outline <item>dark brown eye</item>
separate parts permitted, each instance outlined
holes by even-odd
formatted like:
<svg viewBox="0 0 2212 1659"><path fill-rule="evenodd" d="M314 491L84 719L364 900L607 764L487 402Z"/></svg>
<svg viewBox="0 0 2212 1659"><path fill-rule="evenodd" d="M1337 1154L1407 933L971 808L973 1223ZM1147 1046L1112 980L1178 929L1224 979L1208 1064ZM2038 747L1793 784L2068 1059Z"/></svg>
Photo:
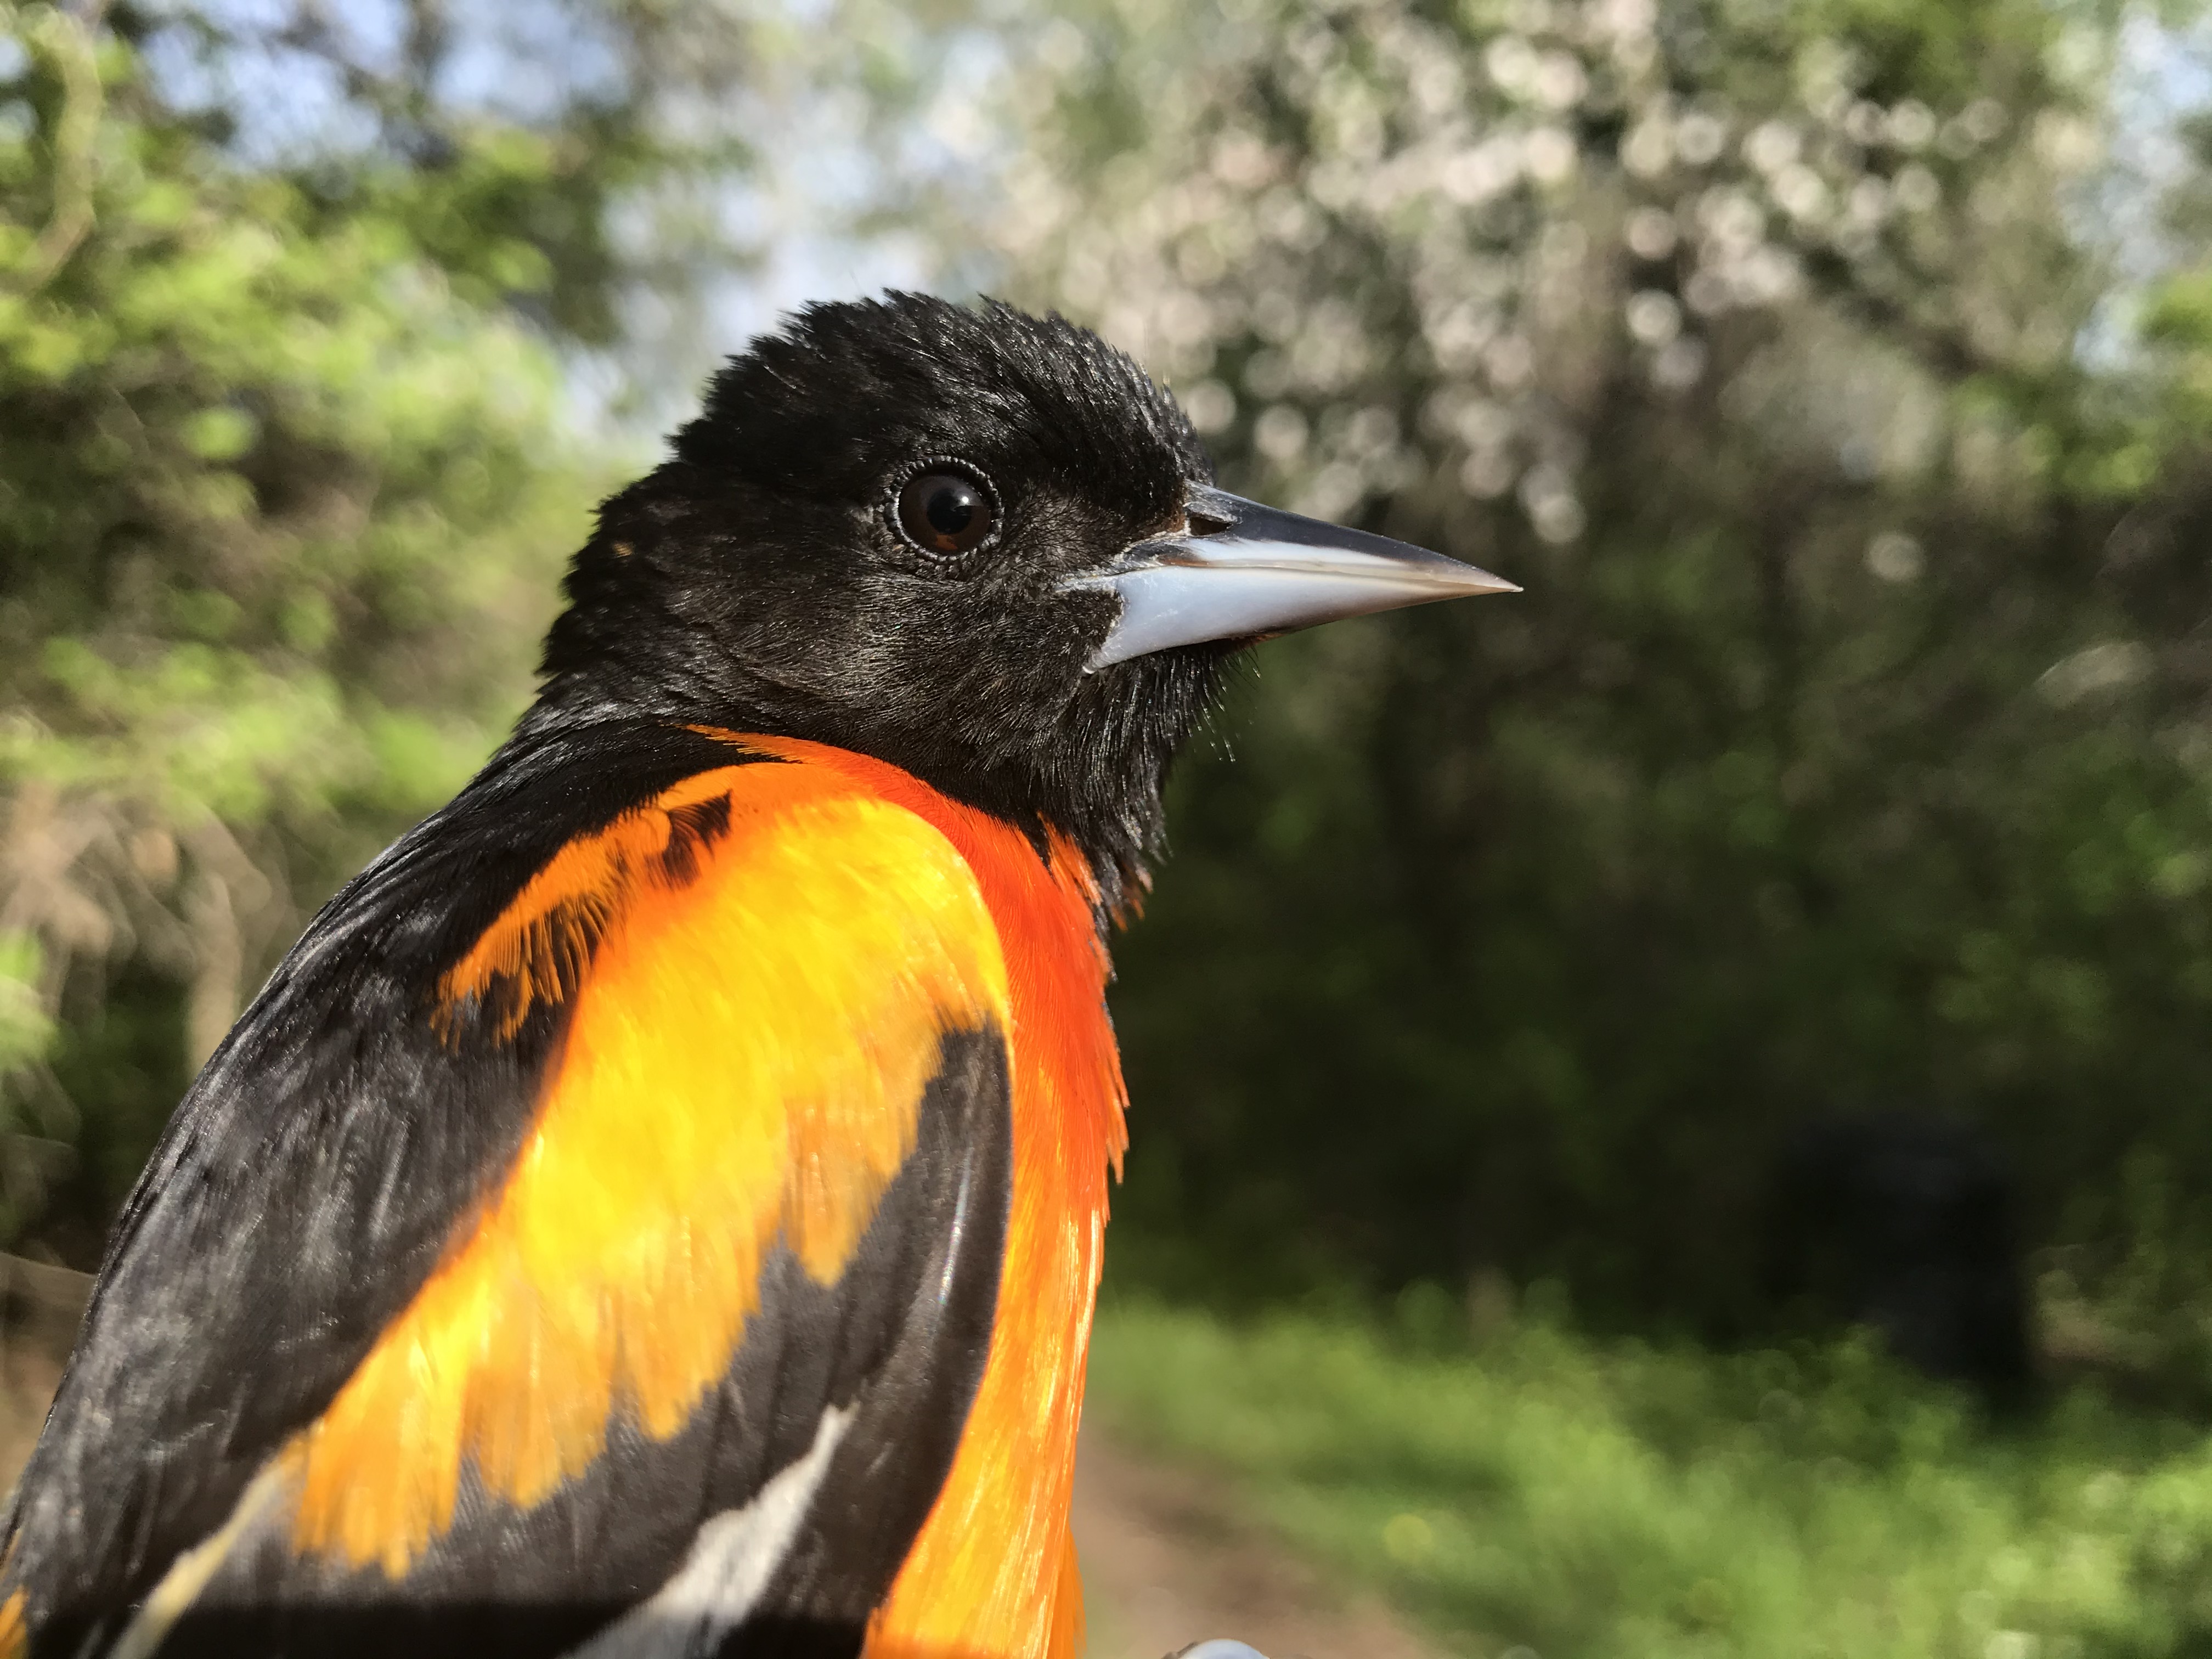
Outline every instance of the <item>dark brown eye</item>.
<svg viewBox="0 0 2212 1659"><path fill-rule="evenodd" d="M963 472L933 468L912 478L900 489L896 506L897 525L902 534L920 550L941 556L958 555L975 549L993 532L997 519L996 502L982 481Z"/></svg>

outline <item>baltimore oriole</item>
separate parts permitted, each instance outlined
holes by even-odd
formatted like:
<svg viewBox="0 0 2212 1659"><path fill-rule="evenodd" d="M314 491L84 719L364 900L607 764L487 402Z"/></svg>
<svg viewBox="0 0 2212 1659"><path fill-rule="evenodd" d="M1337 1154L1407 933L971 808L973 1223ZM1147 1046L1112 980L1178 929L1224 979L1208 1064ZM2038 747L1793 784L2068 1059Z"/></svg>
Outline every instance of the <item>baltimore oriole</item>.
<svg viewBox="0 0 2212 1659"><path fill-rule="evenodd" d="M13 1499L0 1571L0 1655L827 1656L873 1659L1064 1659L1081 1640L1066 1507L1110 1170L1126 1144L1103 934L1158 844L1162 778L1240 644L1328 618L1509 586L1464 564L1226 495L1177 404L1127 357L1065 320L901 295L809 309L724 368L663 465L605 504L547 641L541 696L477 778L330 901L191 1087L122 1214L46 1428Z"/></svg>

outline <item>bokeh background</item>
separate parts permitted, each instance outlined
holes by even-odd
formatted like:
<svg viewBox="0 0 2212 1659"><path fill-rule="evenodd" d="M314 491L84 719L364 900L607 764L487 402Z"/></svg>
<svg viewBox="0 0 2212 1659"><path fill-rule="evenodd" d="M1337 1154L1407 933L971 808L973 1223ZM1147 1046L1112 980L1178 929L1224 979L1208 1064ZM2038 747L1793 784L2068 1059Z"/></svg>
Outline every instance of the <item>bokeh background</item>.
<svg viewBox="0 0 2212 1659"><path fill-rule="evenodd" d="M1141 1515L1101 1548L1157 1577L1217 1551L1251 1620L1298 1596L1366 1609L1344 1655L1954 1656L2212 1654L2212 27L2203 9L2052 0L0 0L0 1198L18 1404L34 1414L70 1291L182 1086L322 897L465 778L529 696L535 642L595 499L649 462L714 362L792 302L904 283L1059 308L1127 345L1182 395L1235 489L1431 545L1518 580L1523 596L1350 623L1262 647L1175 784L1176 855L1120 951L1115 1004L1136 1103L1093 1392ZM2008 1391L1929 1379L1850 1317L1870 1304L1777 1279L1778 1221L1804 1220L1806 1134L1847 1123L1929 1126L2002 1200L1979 1234L2028 1305L2027 1380ZM1103 1597L1099 1652L1142 1651L1151 1613Z"/></svg>

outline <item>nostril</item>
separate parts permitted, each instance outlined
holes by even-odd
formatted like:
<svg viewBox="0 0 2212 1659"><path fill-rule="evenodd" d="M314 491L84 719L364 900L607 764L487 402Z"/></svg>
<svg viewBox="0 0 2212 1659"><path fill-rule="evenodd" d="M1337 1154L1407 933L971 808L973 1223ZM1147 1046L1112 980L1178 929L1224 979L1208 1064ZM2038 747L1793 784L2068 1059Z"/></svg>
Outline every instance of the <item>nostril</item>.
<svg viewBox="0 0 2212 1659"><path fill-rule="evenodd" d="M1196 538L1222 534L1231 527L1231 520L1194 508L1187 511L1188 534Z"/></svg>

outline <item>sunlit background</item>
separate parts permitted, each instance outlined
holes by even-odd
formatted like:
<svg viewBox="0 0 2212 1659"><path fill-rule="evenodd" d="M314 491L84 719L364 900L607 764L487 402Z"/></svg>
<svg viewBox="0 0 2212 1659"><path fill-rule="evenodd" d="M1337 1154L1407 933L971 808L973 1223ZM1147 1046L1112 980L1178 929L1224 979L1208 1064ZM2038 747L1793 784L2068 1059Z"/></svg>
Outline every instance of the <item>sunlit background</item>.
<svg viewBox="0 0 2212 1659"><path fill-rule="evenodd" d="M1524 595L1352 623L1263 647L1175 787L1176 854L1120 951L1115 1005L1136 1101L1096 1362L1083 1510L1098 1659L1228 1633L1320 1659L2142 1656L2212 1652L2212 38L2204 11L2042 0L1228 0L1217 9L1163 0L192 0L0 4L0 1197L12 1457L21 1455L106 1224L186 1079L322 898L467 776L528 696L535 644L594 500L645 465L714 362L790 304L904 283L1060 309L1125 344L1179 392L1236 490L1418 541L1513 577Z"/></svg>

